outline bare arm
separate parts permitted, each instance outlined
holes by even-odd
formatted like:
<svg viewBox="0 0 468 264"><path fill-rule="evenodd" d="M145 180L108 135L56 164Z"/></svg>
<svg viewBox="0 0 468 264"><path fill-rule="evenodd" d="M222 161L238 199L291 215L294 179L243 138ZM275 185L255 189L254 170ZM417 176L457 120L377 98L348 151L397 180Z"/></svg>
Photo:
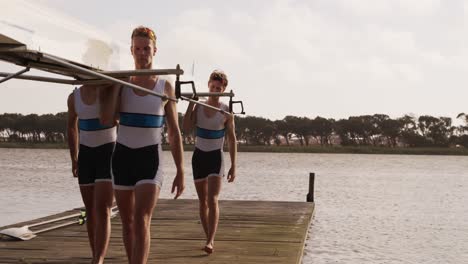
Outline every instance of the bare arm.
<svg viewBox="0 0 468 264"><path fill-rule="evenodd" d="M117 122L119 110L120 102L120 90L122 89L120 85L107 85L99 87L99 92L98 90L99 95L100 109L100 120L101 124L108 126L114 126Z"/></svg>
<svg viewBox="0 0 468 264"><path fill-rule="evenodd" d="M167 101L165 106L166 120L168 131L169 143L170 141L172 155L177 169L177 173L174 179L171 192L176 191L175 199L177 199L182 193L185 187L184 182L183 154L183 150L181 134L178 123L178 115L176 107L176 103L172 101ZM166 80L165 94L171 97L175 97L175 93L171 83Z"/></svg>
<svg viewBox="0 0 468 264"><path fill-rule="evenodd" d="M68 108L67 130L68 140L68 144L70 152L70 156L72 164L72 172L74 177L77 177L78 149L78 127L77 122L78 124L78 118L75 110L74 101L74 97L73 93L69 95L67 102Z"/></svg>
<svg viewBox="0 0 468 264"><path fill-rule="evenodd" d="M236 176L236 172L237 152L237 141L235 131L234 114L229 114L231 115L227 115L227 119L226 124L227 135L226 135L228 143L231 162L231 167L229 171L227 176L228 182L233 182Z"/></svg>
<svg viewBox="0 0 468 264"><path fill-rule="evenodd" d="M196 115L197 107L194 102L190 102L188 106L185 114L183 120L183 129L184 135L191 133L196 123Z"/></svg>

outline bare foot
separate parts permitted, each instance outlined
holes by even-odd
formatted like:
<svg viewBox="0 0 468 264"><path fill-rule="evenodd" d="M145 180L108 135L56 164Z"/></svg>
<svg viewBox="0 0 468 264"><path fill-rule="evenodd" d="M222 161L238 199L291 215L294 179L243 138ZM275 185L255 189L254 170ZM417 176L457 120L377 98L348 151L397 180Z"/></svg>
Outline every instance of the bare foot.
<svg viewBox="0 0 468 264"><path fill-rule="evenodd" d="M208 254L212 254L214 250L213 245L214 244L210 243L206 245L205 246L203 250Z"/></svg>

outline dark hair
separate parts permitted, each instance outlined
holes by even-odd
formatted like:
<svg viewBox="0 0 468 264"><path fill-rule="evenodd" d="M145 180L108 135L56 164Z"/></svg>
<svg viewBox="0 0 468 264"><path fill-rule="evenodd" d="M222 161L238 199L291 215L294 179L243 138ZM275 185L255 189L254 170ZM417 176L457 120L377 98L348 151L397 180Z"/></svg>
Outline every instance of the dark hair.
<svg viewBox="0 0 468 264"><path fill-rule="evenodd" d="M228 86L228 81L227 76L223 71L219 70L214 70L211 74L209 78L209 82L212 81L218 81L222 82L223 86L226 87Z"/></svg>

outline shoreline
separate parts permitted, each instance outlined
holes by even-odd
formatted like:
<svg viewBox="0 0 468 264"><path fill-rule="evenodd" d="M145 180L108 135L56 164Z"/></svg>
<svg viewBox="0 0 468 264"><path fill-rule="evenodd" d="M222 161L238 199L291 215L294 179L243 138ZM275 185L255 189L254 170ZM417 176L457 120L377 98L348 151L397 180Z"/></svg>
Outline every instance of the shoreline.
<svg viewBox="0 0 468 264"><path fill-rule="evenodd" d="M445 155L468 156L468 149L464 148L419 148L399 147L395 148L385 147L363 146L329 146L325 147L319 146L274 146L252 145L238 145L238 152L254 152L277 153L313 153L336 154L378 154L401 155ZM0 148L16 148L39 149L68 149L67 144L61 143L22 143L0 142ZM194 147L193 145L184 145L184 151L193 151ZM163 150L169 150L169 145L163 145Z"/></svg>

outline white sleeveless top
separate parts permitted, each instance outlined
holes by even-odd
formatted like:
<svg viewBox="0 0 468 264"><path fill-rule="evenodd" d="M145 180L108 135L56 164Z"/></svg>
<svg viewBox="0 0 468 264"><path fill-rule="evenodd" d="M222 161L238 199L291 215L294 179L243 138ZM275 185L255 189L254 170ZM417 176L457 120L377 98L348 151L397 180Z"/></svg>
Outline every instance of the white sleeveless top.
<svg viewBox="0 0 468 264"><path fill-rule="evenodd" d="M217 112L211 118L207 117L204 111L204 106L198 105L196 112L196 140L195 147L203 151L211 151L221 149L223 149L225 134L225 121L226 119L223 113ZM228 111L228 107L220 101L220 108Z"/></svg>
<svg viewBox="0 0 468 264"><path fill-rule="evenodd" d="M148 94L144 96L140 96L135 93L132 88L125 87L122 91L120 106L120 123L117 138L117 142L131 148L139 148L151 145L161 144L162 138L162 134L165 118L164 104L161 98ZM158 80L152 90L158 93L164 94L165 80L158 78Z"/></svg>
<svg viewBox="0 0 468 264"><path fill-rule="evenodd" d="M86 146L91 147L95 147L112 142L115 142L116 138L116 127L103 126L100 122L99 117L99 100L97 97L95 103L91 105L88 105L84 103L81 97L80 88L76 88L73 93L74 95L74 99L75 111L78 117L79 137L79 143Z"/></svg>

